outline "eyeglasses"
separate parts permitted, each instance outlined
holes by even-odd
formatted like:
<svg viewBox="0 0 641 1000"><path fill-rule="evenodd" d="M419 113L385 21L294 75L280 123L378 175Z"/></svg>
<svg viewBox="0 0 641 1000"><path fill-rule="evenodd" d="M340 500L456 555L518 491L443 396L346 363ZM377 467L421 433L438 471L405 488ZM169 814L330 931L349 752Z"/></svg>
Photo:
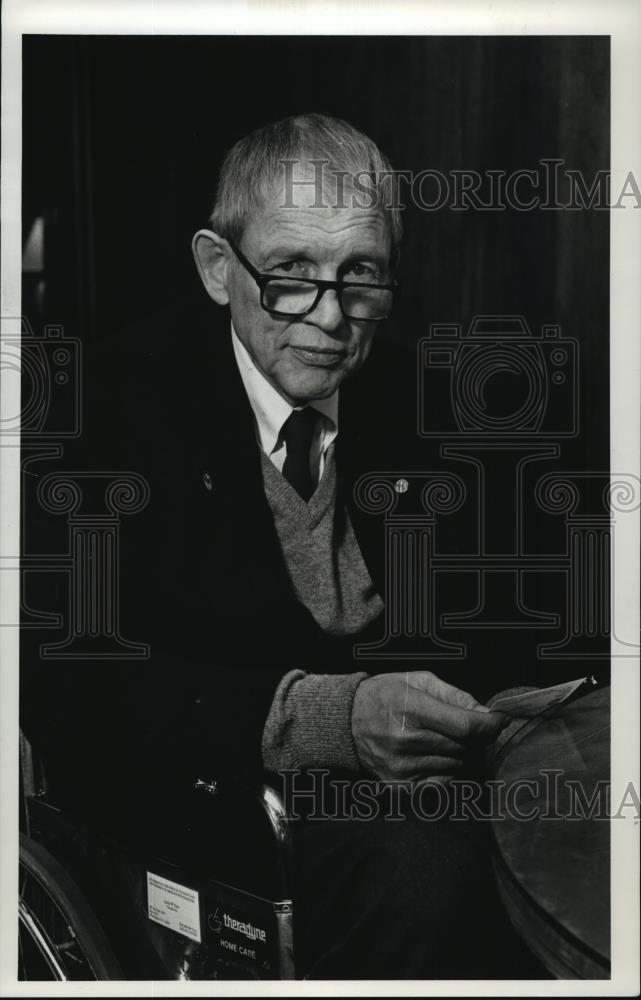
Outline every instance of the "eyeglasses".
<svg viewBox="0 0 641 1000"><path fill-rule="evenodd" d="M261 295L260 300L262 308L274 316L286 318L305 316L314 310L327 290L332 290L336 292L343 315L349 319L368 322L383 320L390 315L398 285L349 282L267 275L261 273L251 264L234 243L228 239L227 241L238 259L259 287Z"/></svg>

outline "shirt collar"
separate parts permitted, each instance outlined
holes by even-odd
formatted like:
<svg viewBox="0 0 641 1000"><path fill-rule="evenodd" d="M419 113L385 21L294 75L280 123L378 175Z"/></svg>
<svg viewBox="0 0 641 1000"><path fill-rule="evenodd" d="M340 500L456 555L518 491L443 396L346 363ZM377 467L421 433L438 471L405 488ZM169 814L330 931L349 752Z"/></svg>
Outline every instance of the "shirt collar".
<svg viewBox="0 0 641 1000"><path fill-rule="evenodd" d="M268 381L255 363L237 335L232 324L231 330L233 350L244 387L255 415L261 449L270 456L278 446L280 433L283 425L294 409ZM338 435L338 389L331 396L325 399L312 401L309 406L319 412L325 419L324 449L325 451Z"/></svg>

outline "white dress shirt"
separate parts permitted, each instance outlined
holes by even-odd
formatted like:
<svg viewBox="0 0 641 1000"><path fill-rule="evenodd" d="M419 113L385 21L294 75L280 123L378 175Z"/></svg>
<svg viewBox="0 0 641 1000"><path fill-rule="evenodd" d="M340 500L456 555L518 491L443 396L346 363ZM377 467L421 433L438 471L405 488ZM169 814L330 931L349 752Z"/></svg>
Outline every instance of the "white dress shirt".
<svg viewBox="0 0 641 1000"><path fill-rule="evenodd" d="M234 353L243 384L254 413L258 444L281 473L287 453L281 430L294 409L303 408L291 406L269 382L259 369L238 337L232 325L231 332ZM338 389L327 399L313 401L307 405L318 412L319 416L314 432L310 454L310 469L314 485L318 485L324 470L326 453L338 435Z"/></svg>

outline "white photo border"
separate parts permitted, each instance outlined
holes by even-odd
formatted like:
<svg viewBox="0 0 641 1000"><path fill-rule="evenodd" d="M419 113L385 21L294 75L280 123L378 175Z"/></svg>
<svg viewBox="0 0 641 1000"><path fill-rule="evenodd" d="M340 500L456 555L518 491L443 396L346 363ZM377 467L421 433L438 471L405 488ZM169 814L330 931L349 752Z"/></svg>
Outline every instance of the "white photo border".
<svg viewBox="0 0 641 1000"><path fill-rule="evenodd" d="M20 317L21 216L21 34L241 35L301 34L336 35L609 35L611 39L611 158L612 190L619 191L630 172L641 181L641 7L636 0L542 2L535 0L485 3L468 0L414 0L378 2L371 0L280 0L236 0L148 0L86 0L81 4L60 0L5 0L2 11L2 286L0 316ZM565 996L638 995L639 989L639 824L631 815L612 825L612 979L607 981L464 981L215 983L144 982L52 984L17 983L13 977L17 944L18 662L18 629L0 628L0 783L2 807L0 814L0 996L236 996L270 995ZM611 251L610 373L611 385L611 469L640 477L639 393L641 360L641 212L631 206L611 213ZM612 802L620 801L630 781L639 789L639 661L612 639ZM628 514L617 526L612 562L613 634L626 637L639 635L639 521ZM11 553L19 524L20 457L18 448L0 448L0 558ZM0 621L16 620L19 597L17 574L5 574L0 592ZM1 414L19 412L19 386L3 378ZM2 337L15 333L15 321L2 321Z"/></svg>

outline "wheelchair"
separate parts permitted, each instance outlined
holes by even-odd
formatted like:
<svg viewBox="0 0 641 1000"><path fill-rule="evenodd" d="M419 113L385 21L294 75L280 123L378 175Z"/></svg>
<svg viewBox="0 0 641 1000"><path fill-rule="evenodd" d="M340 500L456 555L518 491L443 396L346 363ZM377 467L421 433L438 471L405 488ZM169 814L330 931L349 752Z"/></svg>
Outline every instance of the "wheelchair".
<svg viewBox="0 0 641 1000"><path fill-rule="evenodd" d="M291 833L282 802L274 789L265 784L257 795L220 788L216 781L197 775L180 809L171 813L171 822L161 822L162 806L133 837L121 838L83 816L81 803L75 810L48 777L47 767L21 731L20 740L21 801L20 806L18 979L23 981L295 979L292 933L293 907L291 895Z"/></svg>

